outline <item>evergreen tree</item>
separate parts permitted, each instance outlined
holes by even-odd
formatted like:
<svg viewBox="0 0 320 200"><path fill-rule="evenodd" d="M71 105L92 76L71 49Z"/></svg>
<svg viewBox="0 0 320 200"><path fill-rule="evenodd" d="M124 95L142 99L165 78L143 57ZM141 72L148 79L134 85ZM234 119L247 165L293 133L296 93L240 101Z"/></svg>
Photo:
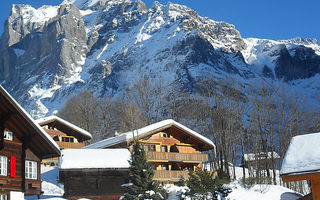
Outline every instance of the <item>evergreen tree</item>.
<svg viewBox="0 0 320 200"><path fill-rule="evenodd" d="M195 172L191 171L189 173L189 177L187 186L188 186L190 190L186 193L193 199L202 200L211 200L218 199L218 193L225 197L226 196L231 192L228 188L224 188L221 183L219 179L214 177L214 173L213 172L203 171L199 169L198 168Z"/></svg>
<svg viewBox="0 0 320 200"><path fill-rule="evenodd" d="M177 186L186 186L186 180L185 179L181 174L177 183Z"/></svg>
<svg viewBox="0 0 320 200"><path fill-rule="evenodd" d="M161 194L160 191L162 192L157 183L153 181L154 172L150 163L147 162L145 152L143 148L138 143L134 145L133 150L131 157L130 164L130 173L129 177L130 183L123 186L125 191L124 198L126 200L137 200L150 199L157 200L164 199L164 195Z"/></svg>

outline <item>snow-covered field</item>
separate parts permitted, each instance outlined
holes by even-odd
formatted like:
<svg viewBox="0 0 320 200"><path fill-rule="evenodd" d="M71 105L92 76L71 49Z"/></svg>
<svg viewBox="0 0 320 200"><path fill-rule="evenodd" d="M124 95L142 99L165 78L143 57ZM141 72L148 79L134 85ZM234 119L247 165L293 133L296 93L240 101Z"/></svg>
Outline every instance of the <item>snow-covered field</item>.
<svg viewBox="0 0 320 200"><path fill-rule="evenodd" d="M229 196L221 200L295 200L302 196L289 189L281 186L275 185L255 185L250 188L244 188L238 181L234 181L227 186L233 189ZM62 197L63 193L63 186L58 183L58 167L41 167L42 177L42 189L44 192L41 199L60 200L67 200ZM186 189L186 187L168 186L167 188L168 192L170 192L168 200L178 200L180 199L176 196ZM26 197L26 200L33 200L37 199L36 196ZM236 171L241 172L241 168L238 167ZM238 177L241 178L240 172L239 174Z"/></svg>
<svg viewBox="0 0 320 200"><path fill-rule="evenodd" d="M281 186L271 185L256 185L249 189L245 189L245 188L241 186L241 184L236 181L231 183L228 185L231 189L232 187L232 192L224 199L220 199L223 200L295 200L300 198L302 196L287 188ZM168 200L179 200L179 198L175 194L179 194L186 189L183 187L171 186L171 187L167 189L171 192L170 193Z"/></svg>
<svg viewBox="0 0 320 200"><path fill-rule="evenodd" d="M229 184L229 185L232 189L232 191L228 196L226 199L231 200L294 200L298 199L302 196L289 189L281 186L273 185L256 185L249 189L246 189L240 186L240 184L236 181Z"/></svg>

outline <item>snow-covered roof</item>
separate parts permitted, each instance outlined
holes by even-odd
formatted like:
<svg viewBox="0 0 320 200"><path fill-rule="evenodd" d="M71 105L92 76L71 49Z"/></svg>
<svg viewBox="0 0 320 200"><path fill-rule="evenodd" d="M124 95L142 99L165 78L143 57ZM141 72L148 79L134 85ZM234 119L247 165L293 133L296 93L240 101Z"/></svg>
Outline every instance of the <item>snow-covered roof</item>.
<svg viewBox="0 0 320 200"><path fill-rule="evenodd" d="M92 144L85 147L84 148L88 149L105 148L118 144L125 142L129 142L133 140L133 133L135 137L141 138L148 135L162 130L168 128L172 126L176 126L177 128L181 129L189 134L205 143L209 146L213 148L215 148L215 146L213 142L209 139L196 132L181 124L171 119L167 119L169 120L164 120L133 131L126 132L121 134L121 135L109 138Z"/></svg>
<svg viewBox="0 0 320 200"><path fill-rule="evenodd" d="M266 159L266 153L267 155L267 159L271 159L273 155L274 160L275 159L279 159L280 157L278 153L276 152L270 152L264 153L266 152L261 152L256 154L254 153L244 154L243 156L245 161L253 161L257 159L258 160Z"/></svg>
<svg viewBox="0 0 320 200"><path fill-rule="evenodd" d="M309 134L296 136L292 138L289 146L285 156L283 162L280 174L284 175L291 174L299 174L318 172L320 173L320 133L312 133L314 134Z"/></svg>
<svg viewBox="0 0 320 200"><path fill-rule="evenodd" d="M36 130L36 131L40 133L40 137L43 137L46 141L50 143L50 146L52 146L57 154L60 155L60 149L56 142L49 136L49 134L44 131L40 126L20 105L1 85L0 84L0 90L9 98L10 102L12 102L17 110L29 121ZM47 156L42 156L45 157Z"/></svg>
<svg viewBox="0 0 320 200"><path fill-rule="evenodd" d="M128 149L67 149L62 151L60 159L59 167L61 170L82 169L128 169L130 165L129 164L130 157L131 155Z"/></svg>
<svg viewBox="0 0 320 200"><path fill-rule="evenodd" d="M41 125L45 125L50 123L54 121L57 121L62 124L69 127L70 128L87 137L92 138L92 135L90 133L83 129L63 119L57 116L51 115L53 116L50 116L36 120L36 122L40 124Z"/></svg>

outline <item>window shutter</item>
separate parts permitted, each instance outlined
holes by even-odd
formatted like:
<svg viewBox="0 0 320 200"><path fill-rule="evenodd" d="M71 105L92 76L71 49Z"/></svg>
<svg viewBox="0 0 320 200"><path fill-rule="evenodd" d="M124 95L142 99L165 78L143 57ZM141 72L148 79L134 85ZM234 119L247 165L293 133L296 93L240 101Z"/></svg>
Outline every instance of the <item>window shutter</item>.
<svg viewBox="0 0 320 200"><path fill-rule="evenodd" d="M10 159L10 177L16 177L16 157L11 156Z"/></svg>

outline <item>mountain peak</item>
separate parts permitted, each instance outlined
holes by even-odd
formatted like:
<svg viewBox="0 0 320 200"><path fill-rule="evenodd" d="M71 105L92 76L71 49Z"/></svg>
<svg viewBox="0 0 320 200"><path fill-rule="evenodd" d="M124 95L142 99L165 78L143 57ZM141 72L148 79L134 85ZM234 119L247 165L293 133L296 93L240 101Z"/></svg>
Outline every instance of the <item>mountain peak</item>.
<svg viewBox="0 0 320 200"><path fill-rule="evenodd" d="M61 3L64 4L73 4L79 8L81 10L94 9L94 10L104 5L109 2L120 2L131 1L129 0L65 0Z"/></svg>
<svg viewBox="0 0 320 200"><path fill-rule="evenodd" d="M309 38L295 37L297 38L293 38L285 41L299 45L309 45L313 44L315 45L319 45L319 44L317 40L318 39L313 38Z"/></svg>
<svg viewBox="0 0 320 200"><path fill-rule="evenodd" d="M2 49L15 44L27 35L34 31L39 29L48 21L56 16L57 16L59 6L43 6L37 9L36 9L29 5L21 5L13 4L11 10L10 16L5 24L4 32L1 38L1 42L0 47Z"/></svg>
<svg viewBox="0 0 320 200"><path fill-rule="evenodd" d="M234 25L200 16L197 12L185 6L169 2L165 6L156 1L149 10L141 0L64 0L60 6L44 6L38 9L33 8L27 5L13 5L11 14L1 39L0 62L0 82L4 81L5 86L10 89L18 101L36 116L45 116L51 110L59 110L69 98L84 89L89 90L98 97L121 95L127 88L131 88L142 77L152 78L156 84L170 85L170 90L176 90L190 92L195 91L195 83L208 77L215 75L222 79L229 75L237 75L244 83L255 77L263 76L263 68L267 78L284 78L284 80L294 80L298 78L309 78L318 73L319 58L310 49L320 52L320 48L316 40L299 38L294 39L283 42L259 39L243 39ZM289 74L292 68L298 69L297 73ZM311 73L305 73L306 69L312 69Z"/></svg>
<svg viewBox="0 0 320 200"><path fill-rule="evenodd" d="M18 17L22 17L23 19L24 24L35 23L43 23L56 16L57 14L58 6L43 6L37 9L36 9L29 5L23 5L13 4L11 9L11 13L9 17L10 19L10 16L13 20L17 18Z"/></svg>

